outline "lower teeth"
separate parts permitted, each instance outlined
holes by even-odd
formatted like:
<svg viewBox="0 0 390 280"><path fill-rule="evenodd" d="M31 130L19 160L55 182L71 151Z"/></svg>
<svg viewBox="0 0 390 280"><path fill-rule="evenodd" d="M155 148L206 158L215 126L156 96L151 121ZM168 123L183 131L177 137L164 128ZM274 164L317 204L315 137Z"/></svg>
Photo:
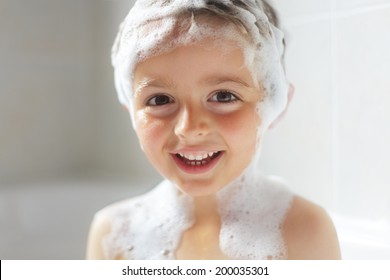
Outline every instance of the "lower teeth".
<svg viewBox="0 0 390 280"><path fill-rule="evenodd" d="M187 161L186 164L188 165L195 166L206 165L207 163L207 161Z"/></svg>

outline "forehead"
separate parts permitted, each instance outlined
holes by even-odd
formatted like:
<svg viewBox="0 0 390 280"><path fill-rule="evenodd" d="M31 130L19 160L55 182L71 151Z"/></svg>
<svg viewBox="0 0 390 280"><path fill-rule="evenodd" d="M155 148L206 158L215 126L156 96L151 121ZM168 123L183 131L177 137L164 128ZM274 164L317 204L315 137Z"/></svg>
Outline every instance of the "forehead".
<svg viewBox="0 0 390 280"><path fill-rule="evenodd" d="M239 48L244 49L250 47L250 40L248 35L243 27L239 23L235 23L222 17L205 13L201 14L187 13L170 17L162 18L148 22L137 29L137 40L136 44L138 49L136 63L146 60L148 58L160 55L160 54L167 53L181 46L193 45L206 40L210 46L218 47L223 51L229 46L224 43L228 40L234 42Z"/></svg>
<svg viewBox="0 0 390 280"><path fill-rule="evenodd" d="M241 86L250 87L254 86L251 74L245 64L243 52L234 41L224 40L223 43L225 46L223 51L217 46L212 44L209 39L205 39L200 42L185 46L178 47L169 52L153 57L149 58L138 64L134 72L134 86L135 94L141 88L149 87L164 88L175 88L179 85L191 86L214 85L221 84L227 82L234 83Z"/></svg>

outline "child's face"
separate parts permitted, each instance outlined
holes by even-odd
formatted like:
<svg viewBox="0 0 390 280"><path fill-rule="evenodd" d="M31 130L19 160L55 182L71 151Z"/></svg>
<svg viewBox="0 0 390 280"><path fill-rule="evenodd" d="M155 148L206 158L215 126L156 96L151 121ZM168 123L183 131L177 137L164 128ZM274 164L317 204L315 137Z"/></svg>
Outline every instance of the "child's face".
<svg viewBox="0 0 390 280"><path fill-rule="evenodd" d="M146 60L138 64L134 72L134 115L137 135L143 149L150 161L163 176L174 183L183 191L194 196L212 195L240 175L252 160L255 152L257 140L257 131L261 121L256 108L263 95L262 91L255 86L251 74L245 65L243 53L233 42L225 40L219 42L224 50L219 49L209 39L193 45L178 47L172 51Z"/></svg>

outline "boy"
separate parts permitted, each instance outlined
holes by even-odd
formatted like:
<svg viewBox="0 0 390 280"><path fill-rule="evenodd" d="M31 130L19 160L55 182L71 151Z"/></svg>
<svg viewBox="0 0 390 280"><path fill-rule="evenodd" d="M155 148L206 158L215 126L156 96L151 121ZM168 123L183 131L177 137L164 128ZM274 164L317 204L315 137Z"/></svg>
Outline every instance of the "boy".
<svg viewBox="0 0 390 280"><path fill-rule="evenodd" d="M286 81L283 65L283 35L277 27L277 20L273 10L265 1L162 1L144 1L137 2L121 26L113 51L116 85L120 100L128 109L142 149L150 161L166 180L149 193L110 206L98 212L91 227L87 257L113 259L338 259L340 255L337 237L331 221L321 208L291 193L279 179L260 176L258 170L261 142L266 130L275 124L286 109L293 92L291 85Z"/></svg>

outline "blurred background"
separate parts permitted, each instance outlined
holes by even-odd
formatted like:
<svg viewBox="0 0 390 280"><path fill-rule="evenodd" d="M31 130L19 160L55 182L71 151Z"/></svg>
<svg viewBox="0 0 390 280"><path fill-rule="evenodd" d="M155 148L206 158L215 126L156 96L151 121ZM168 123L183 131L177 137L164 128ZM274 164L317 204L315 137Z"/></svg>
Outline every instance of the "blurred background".
<svg viewBox="0 0 390 280"><path fill-rule="evenodd" d="M126 0L0 0L0 259L84 259L89 224L95 212L109 203L142 193L153 187L161 178L147 162L140 150L127 113L117 101L110 62L110 49L119 25L134 1ZM286 59L288 76L295 87L295 95L285 119L265 137L263 149L262 172L282 176L295 192L325 207L332 215L339 233L344 259L390 259L390 31L390 0L273 0L273 4L279 10L288 45Z"/></svg>

